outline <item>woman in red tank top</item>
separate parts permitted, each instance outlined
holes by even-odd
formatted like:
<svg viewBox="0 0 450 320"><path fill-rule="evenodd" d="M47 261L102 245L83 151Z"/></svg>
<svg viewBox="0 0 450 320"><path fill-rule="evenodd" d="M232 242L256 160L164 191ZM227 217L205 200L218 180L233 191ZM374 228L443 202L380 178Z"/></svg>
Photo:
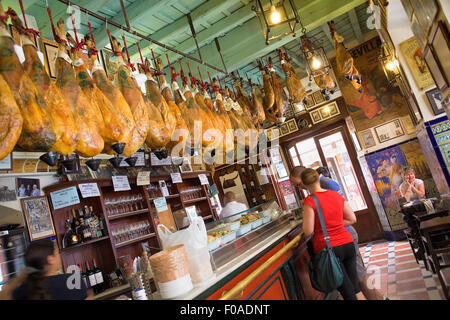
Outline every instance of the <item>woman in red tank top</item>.
<svg viewBox="0 0 450 320"><path fill-rule="evenodd" d="M344 276L343 284L338 289L345 300L357 300L356 294L360 293L356 269L356 256L353 239L344 227L356 223L356 216L347 201L336 191L321 189L319 175L315 170L308 168L303 171L301 175L302 182L306 187L310 194L314 194L318 199L329 238L331 246L340 263ZM314 233L312 241L315 254L326 248L326 244L314 201L312 197L308 196L303 203L303 231L306 237Z"/></svg>

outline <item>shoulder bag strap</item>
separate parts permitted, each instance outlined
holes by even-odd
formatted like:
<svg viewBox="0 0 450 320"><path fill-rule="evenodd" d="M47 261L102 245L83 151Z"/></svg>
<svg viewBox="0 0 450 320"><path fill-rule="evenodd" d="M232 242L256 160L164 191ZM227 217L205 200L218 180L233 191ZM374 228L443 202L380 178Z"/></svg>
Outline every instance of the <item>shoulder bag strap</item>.
<svg viewBox="0 0 450 320"><path fill-rule="evenodd" d="M328 250L329 249L331 249L331 245L329 239L326 228L322 213L321 207L319 202L315 195L313 194L311 194L311 196L315 202L316 208L321 225L324 235Z"/></svg>

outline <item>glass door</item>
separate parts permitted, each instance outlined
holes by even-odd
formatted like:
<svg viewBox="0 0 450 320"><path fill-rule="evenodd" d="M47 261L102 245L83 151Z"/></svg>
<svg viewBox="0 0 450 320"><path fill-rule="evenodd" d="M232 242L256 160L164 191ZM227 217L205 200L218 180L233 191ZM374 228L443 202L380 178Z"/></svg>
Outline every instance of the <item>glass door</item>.
<svg viewBox="0 0 450 320"><path fill-rule="evenodd" d="M343 138L342 133L339 131L318 139L317 138L321 150L325 159L327 168L328 168L332 179L336 180L339 184L345 197L354 211L358 211L367 209L367 205L351 160L348 151L347 147Z"/></svg>

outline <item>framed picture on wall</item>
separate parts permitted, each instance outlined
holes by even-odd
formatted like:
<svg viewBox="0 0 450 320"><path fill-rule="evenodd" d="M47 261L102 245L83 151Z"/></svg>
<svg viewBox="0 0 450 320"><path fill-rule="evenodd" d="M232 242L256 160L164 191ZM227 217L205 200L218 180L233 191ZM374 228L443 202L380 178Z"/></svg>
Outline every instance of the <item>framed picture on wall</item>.
<svg viewBox="0 0 450 320"><path fill-rule="evenodd" d="M426 62L432 76L437 87L440 91L444 91L449 86L448 81L443 72L440 65L436 59L433 48L429 46L427 46L424 53L424 58Z"/></svg>
<svg viewBox="0 0 450 320"><path fill-rule="evenodd" d="M13 169L13 160L12 151L11 153L6 156L6 157L1 160L0 161L0 171L12 171Z"/></svg>
<svg viewBox="0 0 450 320"><path fill-rule="evenodd" d="M376 142L373 136L371 129L368 129L359 133L360 137L360 139L364 147L365 148L367 149L376 145Z"/></svg>
<svg viewBox="0 0 450 320"><path fill-rule="evenodd" d="M379 126L375 127L374 129L378 139L379 143L382 143L393 139L404 135L405 133L401 125L401 123L399 119L394 119L396 120L391 121Z"/></svg>
<svg viewBox="0 0 450 320"><path fill-rule="evenodd" d="M412 16L411 27L411 28L413 32L416 37L417 41L418 42L421 49L424 50L427 43L427 37L422 28L419 22L415 12Z"/></svg>
<svg viewBox="0 0 450 320"><path fill-rule="evenodd" d="M46 196L42 196L38 197L34 197L21 199L22 208L25 218L31 242L36 240L43 239L55 236L55 232L50 210Z"/></svg>
<svg viewBox="0 0 450 320"><path fill-rule="evenodd" d="M433 53L436 61L439 66L443 76L447 83L447 87L450 80L450 37L447 29L445 25L440 21L439 21L432 40L431 42L431 46L433 49Z"/></svg>
<svg viewBox="0 0 450 320"><path fill-rule="evenodd" d="M308 110L312 109L315 105L315 100L314 102L313 94L309 94L305 96L306 100L307 100L307 104L305 104L305 109Z"/></svg>
<svg viewBox="0 0 450 320"><path fill-rule="evenodd" d="M411 20L411 17L413 13L413 9L411 5L410 0L401 0L401 2L404 8L409 20Z"/></svg>
<svg viewBox="0 0 450 320"><path fill-rule="evenodd" d="M441 92L436 88L426 92L426 95L431 106L433 111L434 115L437 115L445 112L445 110L442 104L443 100L443 96Z"/></svg>
<svg viewBox="0 0 450 320"><path fill-rule="evenodd" d="M313 93L312 94L312 95L314 99L315 105L319 104L326 101L325 100L325 99L320 90L318 90Z"/></svg>

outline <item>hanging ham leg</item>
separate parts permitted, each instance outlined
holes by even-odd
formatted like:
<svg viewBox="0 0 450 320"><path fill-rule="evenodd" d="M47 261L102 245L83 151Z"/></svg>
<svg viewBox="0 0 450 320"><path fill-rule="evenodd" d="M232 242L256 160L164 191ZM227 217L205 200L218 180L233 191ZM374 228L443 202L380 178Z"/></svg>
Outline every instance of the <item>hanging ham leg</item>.
<svg viewBox="0 0 450 320"><path fill-rule="evenodd" d="M125 147L122 155L129 157L138 151L143 145L147 136L150 127L149 112L139 87L136 87L135 83L131 77L130 71L123 60L120 46L114 38L113 43L113 48L115 56L108 61L108 62L111 67L110 69L114 75L114 82L116 86L121 92L132 112L135 125L132 135L129 142Z"/></svg>
<svg viewBox="0 0 450 320"><path fill-rule="evenodd" d="M14 148L21 134L23 121L20 112L20 110L14 98L14 95L6 81L4 79L2 75L0 75L0 149L0 160L6 157Z"/></svg>
<svg viewBox="0 0 450 320"><path fill-rule="evenodd" d="M166 146L169 142L176 128L177 120L175 115L162 95L158 86L157 81L153 77L149 69L144 71L147 79L145 83L146 89L146 101L149 99L153 105L158 111L167 130L167 141ZM146 65L149 67L149 63ZM160 84L163 85L163 83Z"/></svg>
<svg viewBox="0 0 450 320"><path fill-rule="evenodd" d="M286 107L286 103L284 97L284 93L280 83L276 75L275 70L273 67L272 60L270 56L269 59L269 65L268 65L272 82L275 98L275 102L272 109L277 119L276 123L277 122L280 123L284 122L284 115Z"/></svg>
<svg viewBox="0 0 450 320"><path fill-rule="evenodd" d="M14 50L14 41L8 32L6 24L2 21L0 24L0 49L2 53L0 56L0 72L13 94L18 107L19 107L23 121L21 136L18 141L18 145L22 148L28 151L48 151L55 143L57 137L55 133L49 111L42 96L28 75L24 71ZM5 16L5 13L0 3L0 16ZM12 116L15 110L11 110Z"/></svg>
<svg viewBox="0 0 450 320"><path fill-rule="evenodd" d="M64 155L68 155L73 153L78 142L78 132L72 111L65 98L59 90L54 81L51 80L47 73L38 56L36 47L33 41L31 34L24 32L23 26L21 21L17 15L12 15L12 21L17 30L21 30L21 37L25 59L23 66L25 71L33 82L36 87L41 94L50 113L56 138L56 143L49 149Z"/></svg>
<svg viewBox="0 0 450 320"><path fill-rule="evenodd" d="M168 105L171 111L175 117L176 123L175 127L176 127L174 134L178 136L172 135L171 141L167 147L170 151L178 145L179 150L179 154L172 154L172 156L177 156L182 157L184 154L186 144L188 140L189 134L189 129L184 118L182 114L181 109L178 104L174 102L172 97L172 92L166 81L165 75L161 73L162 71L162 61L158 57L156 65L159 73L160 71L159 79L161 84L161 93L164 99ZM172 84L176 82L177 74L171 68ZM150 65L149 61L146 60L147 67L149 70Z"/></svg>
<svg viewBox="0 0 450 320"><path fill-rule="evenodd" d="M250 107L250 111L254 118L254 122L260 126L262 127L264 122L266 118L263 106L262 99L256 94L256 90L254 86L251 81L252 80L249 80L249 84L251 88L251 93L252 95Z"/></svg>
<svg viewBox="0 0 450 320"><path fill-rule="evenodd" d="M72 65L72 61L66 52L68 48L64 43L59 43L58 56L56 60L56 84L60 91L65 97L71 108L78 131L79 140L75 150L76 153L84 157L92 157L100 153L104 147L104 141L100 134L96 120L95 108L79 86L76 77L76 73ZM64 28L64 20L60 19L57 24L56 33L59 38L63 41L67 41Z"/></svg>
<svg viewBox="0 0 450 320"><path fill-rule="evenodd" d="M335 26L333 21L328 23L329 25L331 35L334 40L336 49L336 63L339 74L343 76L352 83L353 87L360 92L362 92L361 85L361 76L358 71L354 64L353 58L350 54L346 49L343 43L344 38L337 33Z"/></svg>
<svg viewBox="0 0 450 320"><path fill-rule="evenodd" d="M80 48L73 50L72 56L74 61L74 66L78 83L83 92L90 102L95 115L95 120L100 134L104 140L106 151L109 151L112 146L121 143L125 143L125 145L129 142L133 128L129 120L123 117L120 111L103 93L97 86L92 79L85 62L89 59L85 53L84 54ZM69 42L76 46L78 45L68 33L67 38Z"/></svg>
<svg viewBox="0 0 450 320"><path fill-rule="evenodd" d="M93 66L91 70L92 79L96 86L102 93L104 97L109 101L105 106L109 106L109 110L113 110L117 115L114 115L109 112L106 113L106 118L110 118L110 122L112 125L115 121L120 126L120 130L122 137L121 139L116 139L116 141L125 142L126 146L131 140L135 125L132 112L127 102L120 91L108 78L105 71L98 61L96 52L93 42L89 37L85 37L85 42L90 55L90 60L92 61L89 65ZM108 154L115 154L111 147L114 142L105 142L105 147L104 151ZM105 119L105 115L103 115L103 119Z"/></svg>
<svg viewBox="0 0 450 320"><path fill-rule="evenodd" d="M281 62L282 69L283 69L286 76L286 86L288 90L290 98L293 103L301 103L305 104L306 100L305 98L306 92L300 80L296 74L294 69L291 64L287 55L283 53L281 49L279 49L279 54Z"/></svg>

